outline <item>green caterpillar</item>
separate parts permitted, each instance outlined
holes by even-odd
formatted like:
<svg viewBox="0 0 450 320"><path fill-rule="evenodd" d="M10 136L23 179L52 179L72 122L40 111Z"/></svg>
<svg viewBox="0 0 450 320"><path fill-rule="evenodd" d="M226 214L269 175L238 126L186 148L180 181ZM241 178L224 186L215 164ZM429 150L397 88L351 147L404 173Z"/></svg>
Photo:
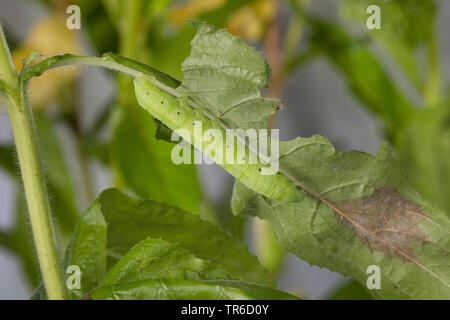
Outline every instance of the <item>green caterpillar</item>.
<svg viewBox="0 0 450 320"><path fill-rule="evenodd" d="M224 137L226 134L217 120L211 120L207 119L203 112L193 109L187 104L186 100L178 99L154 86L150 81L144 78L137 78L134 80L136 97L140 105L168 127L196 148L203 151L207 156L220 165L227 171L250 189L271 199L288 201L293 202L299 200L300 194L293 183L289 181L286 177L280 174L266 175L260 174L265 165L248 163L241 164L237 161L232 164L226 163L221 163L220 159L223 159L227 146L215 139L211 142L203 140L197 141L194 139L196 127L201 122L203 130L213 129L220 130ZM250 156L250 151L245 147L245 157Z"/></svg>

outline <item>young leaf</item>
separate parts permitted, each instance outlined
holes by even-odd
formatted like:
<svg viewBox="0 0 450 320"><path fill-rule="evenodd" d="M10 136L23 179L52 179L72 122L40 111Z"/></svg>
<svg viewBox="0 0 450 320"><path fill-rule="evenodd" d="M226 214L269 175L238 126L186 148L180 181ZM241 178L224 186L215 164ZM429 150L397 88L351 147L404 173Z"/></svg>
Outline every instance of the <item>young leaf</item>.
<svg viewBox="0 0 450 320"><path fill-rule="evenodd" d="M29 68L36 60L41 58L42 56L35 50L33 50L31 54L26 58L22 60L22 68L20 72L22 74L28 70Z"/></svg>
<svg viewBox="0 0 450 320"><path fill-rule="evenodd" d="M80 219L66 253L65 261L64 265L66 269L71 266L78 268L81 273L79 281L81 288L76 288L76 283L74 283L75 288L69 288L69 297L72 299L78 299L95 287L105 274L106 268L106 243L107 229L105 221L102 214L99 202L96 200ZM75 269L67 274L66 278L77 274ZM66 280L70 283L70 278ZM76 278L74 282L78 281Z"/></svg>
<svg viewBox="0 0 450 320"><path fill-rule="evenodd" d="M160 239L147 238L128 251L116 264L108 273L98 286L101 287L116 284L120 284L137 281L153 279L188 280L207 280L230 279L230 276L220 268L204 260L194 257L186 250L181 248L176 245Z"/></svg>
<svg viewBox="0 0 450 320"><path fill-rule="evenodd" d="M141 201L128 196L115 189L103 191L98 200L103 214L108 225L108 249L115 254L124 255L132 246L149 237L161 238L167 241L178 244L196 256L219 266L227 272L234 278L268 285L272 284L265 269L259 264L255 256L249 253L246 247L237 240L231 237L223 231L193 215L172 206L151 200L145 200Z"/></svg>
<svg viewBox="0 0 450 320"><path fill-rule="evenodd" d="M267 299L272 300L278 299L283 300L299 299L298 298L283 292L252 283L247 283L239 281L205 281L175 280L145 280L128 283L97 288L93 292L92 299L97 300L198 300L263 300Z"/></svg>

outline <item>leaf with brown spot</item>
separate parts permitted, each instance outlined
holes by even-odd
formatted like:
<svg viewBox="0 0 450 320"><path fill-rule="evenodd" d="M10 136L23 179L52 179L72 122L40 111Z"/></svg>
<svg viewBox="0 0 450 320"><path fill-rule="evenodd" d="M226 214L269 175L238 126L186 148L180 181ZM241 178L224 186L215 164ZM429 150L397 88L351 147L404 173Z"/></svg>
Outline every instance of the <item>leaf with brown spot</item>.
<svg viewBox="0 0 450 320"><path fill-rule="evenodd" d="M416 242L423 243L428 241L424 232L420 225L421 220L428 218L421 208L421 207L404 198L399 195L396 189L387 187L380 187L370 196L346 201L336 206L335 212L341 217L344 224L353 230L358 237L360 237L370 250L377 249L389 256L396 256L406 261L415 262L413 252L410 244Z"/></svg>
<svg viewBox="0 0 450 320"><path fill-rule="evenodd" d="M378 265L381 271L381 290L368 290L374 298L393 299L450 299L450 222L446 214L426 200L409 185L387 145L382 145L376 155L355 151L343 153L336 151L326 138L317 135L310 138L302 138L280 143L280 172L298 186L306 196L299 203L286 203L265 199L239 183L235 184L232 207L235 214L253 215L270 221L277 237L283 247L311 264L330 269L352 277L366 286L368 265Z"/></svg>

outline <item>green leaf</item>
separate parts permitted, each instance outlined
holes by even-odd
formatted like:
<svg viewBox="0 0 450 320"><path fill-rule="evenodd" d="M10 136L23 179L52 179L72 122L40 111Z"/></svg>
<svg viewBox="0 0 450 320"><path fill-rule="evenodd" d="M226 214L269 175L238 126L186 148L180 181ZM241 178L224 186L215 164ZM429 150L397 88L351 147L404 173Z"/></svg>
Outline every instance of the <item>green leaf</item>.
<svg viewBox="0 0 450 320"><path fill-rule="evenodd" d="M299 300L299 298L295 296L288 293L284 292L268 287L253 283L243 281L231 280L219 280L215 281L204 281L208 283L213 283L217 284L221 286L226 286L238 288L248 293L254 297L254 299L265 300Z"/></svg>
<svg viewBox="0 0 450 320"><path fill-rule="evenodd" d="M93 124L86 132L82 134L79 142L81 150L86 156L90 156L95 158L99 161L106 166L110 165L109 160L109 141L104 141L102 134L104 133L106 126L110 123L111 114L113 114L114 104L110 101L109 101L101 108L102 110L98 116L94 119Z"/></svg>
<svg viewBox="0 0 450 320"><path fill-rule="evenodd" d="M389 129L394 129L408 122L415 110L411 103L395 85L378 60L365 43L352 39L343 29L336 25L324 22L318 19L310 18L309 23L312 29L311 42L312 46L322 51L326 56L338 69L344 77L354 95L371 111L386 121Z"/></svg>
<svg viewBox="0 0 450 320"><path fill-rule="evenodd" d="M403 130L399 131L395 139L396 152L411 182L425 197L442 205L445 210L450 214L450 128L449 124L450 114L448 109L445 105L441 107L429 108L418 111L412 120Z"/></svg>
<svg viewBox="0 0 450 320"><path fill-rule="evenodd" d="M128 196L115 189L110 189L103 192L98 199L102 212L108 225L108 247L111 252L122 255L137 243L148 237L161 238L167 241L178 244L200 259L205 259L222 268L234 278L268 285L272 284L265 269L260 265L256 259L239 240L233 238L217 227L210 224L193 215L172 206L151 200L145 200L141 201Z"/></svg>
<svg viewBox="0 0 450 320"><path fill-rule="evenodd" d="M42 57L36 50L33 50L31 54L26 58L22 60L22 67L21 72L20 70L21 75L28 70L33 63L38 59Z"/></svg>
<svg viewBox="0 0 450 320"><path fill-rule="evenodd" d="M111 145L111 155L113 163L118 170L119 178L139 196L165 202L179 207L194 214L199 214L200 208L200 202L202 197L195 166L187 164L176 165L171 161L170 156L173 146L169 142L155 139L155 125L151 116L141 108L133 107L138 117L133 117L131 112L117 112L116 117L117 124L114 130Z"/></svg>
<svg viewBox="0 0 450 320"><path fill-rule="evenodd" d="M81 217L66 253L65 261L64 265L66 269L71 266L75 266L79 268L81 272L80 284L82 288L69 290L69 297L72 299L78 299L95 287L103 277L106 271L106 250L107 228L105 221L102 214L99 202L95 201L82 217ZM71 272L66 275L66 280L70 281Z"/></svg>
<svg viewBox="0 0 450 320"><path fill-rule="evenodd" d="M268 128L268 118L277 110L278 101L260 97L259 87L267 87L271 70L267 63L258 52L223 29L218 29L203 22L193 21L193 25L197 27L197 33L191 43L191 55L182 63L183 80L181 85L177 90L192 99L201 106L230 127L243 129L250 128Z"/></svg>
<svg viewBox="0 0 450 320"><path fill-rule="evenodd" d="M188 280L207 280L230 279L230 276L220 268L204 260L194 257L187 251L181 248L176 245L160 239L155 239L147 238L128 251L108 273L99 285L101 287L116 284L121 284L136 281L153 279Z"/></svg>
<svg viewBox="0 0 450 320"><path fill-rule="evenodd" d="M330 295L329 300L372 300L372 297L368 293L367 289L362 285L358 281L352 280L340 286Z"/></svg>
<svg viewBox="0 0 450 320"><path fill-rule="evenodd" d="M95 300L170 300L174 299L183 300L253 300L298 299L297 297L269 288L260 285L238 281L202 281L204 282L185 280L147 280L98 288L94 290L92 298Z"/></svg>
<svg viewBox="0 0 450 320"><path fill-rule="evenodd" d="M164 17L154 22L152 36L147 38L150 56L150 64L158 67L158 69L171 75L176 78L181 78L181 64L189 54L189 43L192 39L195 33L194 29L189 23L185 23L172 33L168 34L167 30L173 29L173 23ZM223 3L223 5L207 11L203 13L197 18L202 21L209 23L217 27L224 27L229 17L233 15L239 9L256 0L228 0Z"/></svg>
<svg viewBox="0 0 450 320"><path fill-rule="evenodd" d="M77 3L80 7L82 13L83 25L86 29L90 42L96 50L97 53L110 52L118 52L118 36L117 31L114 26L113 21L102 7L101 1L79 0ZM104 37L106 33L108 36Z"/></svg>
<svg viewBox="0 0 450 320"><path fill-rule="evenodd" d="M444 213L426 201L409 185L397 163L392 157L387 146L383 145L375 156L355 151L344 153L337 152L327 140L319 135L308 138L300 138L280 144L280 170L305 192L305 199L298 203L283 203L267 200L240 185L236 185L233 206L235 213L255 215L270 221L277 237L283 247L309 263L334 270L353 277L365 285L367 278L367 266L376 265L381 268L381 290L370 290L373 297L389 299L448 299L450 295L450 275L448 271L450 243L449 231L450 221Z"/></svg>
<svg viewBox="0 0 450 320"><path fill-rule="evenodd" d="M381 42L410 77L417 86L421 84L418 65L416 57L416 49L421 45L426 44L433 35L433 26L436 8L436 4L434 0L425 1L419 0L399 0L395 1L367 0L344 0L341 5L343 16L349 20L359 22L365 27L369 15L366 11L369 5L376 5L380 7L381 19L381 30L369 30L368 34L375 39Z"/></svg>
<svg viewBox="0 0 450 320"><path fill-rule="evenodd" d="M386 36L390 36L409 45L410 47L414 47L426 41L429 37L433 29L434 17L437 8L436 1L432 0L427 1L415 0L400 0L389 2L378 0L363 0L359 1L355 0L344 0L343 5L344 13L355 14L351 17L356 21L366 21L369 15L366 12L367 7L371 4L379 5L382 17L382 28L378 32Z"/></svg>
<svg viewBox="0 0 450 320"><path fill-rule="evenodd" d="M277 240L275 236L271 226L267 221L258 219L253 221L253 228L255 235L255 253L263 266L268 269L273 277L276 277L279 273L283 265L285 253L284 249L280 245Z"/></svg>

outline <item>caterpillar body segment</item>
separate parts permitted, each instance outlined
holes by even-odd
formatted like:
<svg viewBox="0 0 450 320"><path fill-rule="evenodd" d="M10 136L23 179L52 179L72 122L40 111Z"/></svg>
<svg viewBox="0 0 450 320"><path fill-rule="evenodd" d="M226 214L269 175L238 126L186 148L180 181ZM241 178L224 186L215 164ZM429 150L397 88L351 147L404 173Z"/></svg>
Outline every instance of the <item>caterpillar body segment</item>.
<svg viewBox="0 0 450 320"><path fill-rule="evenodd" d="M186 99L182 98L178 99L156 87L148 80L144 78L137 78L134 80L137 100L142 107L193 146L204 153L211 159L222 167L249 188L258 193L270 199L294 202L300 200L300 194L295 185L284 176L280 174L266 175L261 174L262 169L269 165L258 163L250 163L234 158L234 161L224 161L227 148L234 148L234 152L239 147L245 148L245 158L250 157L250 151L238 141L231 146L221 139L217 139L214 135L214 131L221 133L221 137L226 137L226 132L221 126L218 120L211 120L207 118L202 111L191 108L188 104ZM198 137L198 130L204 133L203 139L194 139L197 133ZM237 151L232 154L236 155Z"/></svg>

